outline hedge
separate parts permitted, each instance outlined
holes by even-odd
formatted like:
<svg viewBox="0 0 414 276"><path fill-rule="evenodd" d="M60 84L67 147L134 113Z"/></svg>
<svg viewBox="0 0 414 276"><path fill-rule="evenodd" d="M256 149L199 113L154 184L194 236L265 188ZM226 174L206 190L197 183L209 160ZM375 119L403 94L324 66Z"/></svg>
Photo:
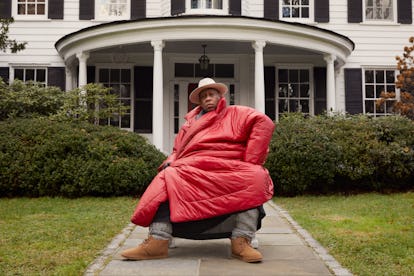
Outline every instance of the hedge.
<svg viewBox="0 0 414 276"><path fill-rule="evenodd" d="M138 134L129 132L110 126L96 126L88 123L76 122L78 123L59 122L51 120L46 117L8 120L0 122L0 185L0 196L26 196L30 197L49 196L77 197L84 196L112 196L129 195L138 196L143 192L157 172L157 167L164 160L165 156Z"/></svg>
<svg viewBox="0 0 414 276"><path fill-rule="evenodd" d="M361 115L347 116L317 116L305 118L300 114L289 114L282 117L278 123L271 142L269 155L265 165L269 170L275 185L275 194L292 196L302 194L349 193L371 191L385 192L389 191L410 189L414 188L414 122L401 116L391 116L376 118Z"/></svg>

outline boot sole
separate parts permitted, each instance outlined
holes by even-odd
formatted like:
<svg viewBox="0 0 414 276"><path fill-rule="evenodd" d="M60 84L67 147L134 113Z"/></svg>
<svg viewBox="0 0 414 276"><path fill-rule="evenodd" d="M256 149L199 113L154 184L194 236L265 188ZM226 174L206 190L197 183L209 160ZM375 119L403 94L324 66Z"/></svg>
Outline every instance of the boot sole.
<svg viewBox="0 0 414 276"><path fill-rule="evenodd" d="M233 257L242 261L249 263L257 263L262 262L262 258L256 259L245 259L240 256L232 254Z"/></svg>
<svg viewBox="0 0 414 276"><path fill-rule="evenodd" d="M120 255L126 259L123 260L137 261L144 260L161 259L166 258L169 256L167 255L157 256L153 257L149 256L145 257L130 257L122 255Z"/></svg>

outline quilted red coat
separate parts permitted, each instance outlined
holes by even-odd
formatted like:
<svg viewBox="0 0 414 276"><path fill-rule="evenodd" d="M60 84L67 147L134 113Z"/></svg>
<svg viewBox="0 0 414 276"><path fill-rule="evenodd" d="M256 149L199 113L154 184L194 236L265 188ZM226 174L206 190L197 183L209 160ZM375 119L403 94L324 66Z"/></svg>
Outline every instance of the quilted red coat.
<svg viewBox="0 0 414 276"><path fill-rule="evenodd" d="M265 161L269 145L275 125L267 116L248 107L240 106L226 106L225 97L219 101L216 110L207 113L197 120L196 116L200 113L201 107L195 108L186 115L186 122L180 130L176 138L173 152L160 167L160 171L150 184L140 200L131 219L132 223L146 227L150 224L160 204L168 200L170 205L170 218L172 222L182 222L200 220L250 209L261 205L273 196L273 184L268 172L262 165ZM169 166L161 170L168 162Z"/></svg>

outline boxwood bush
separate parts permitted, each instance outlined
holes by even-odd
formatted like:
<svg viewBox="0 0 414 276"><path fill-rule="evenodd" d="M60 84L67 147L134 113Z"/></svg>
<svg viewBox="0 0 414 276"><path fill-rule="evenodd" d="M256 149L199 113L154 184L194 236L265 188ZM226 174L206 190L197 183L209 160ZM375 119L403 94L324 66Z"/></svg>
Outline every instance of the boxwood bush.
<svg viewBox="0 0 414 276"><path fill-rule="evenodd" d="M143 138L137 134L121 130L117 128L108 126L104 127L80 122L59 122L51 120L46 117L8 120L0 122L0 185L0 196L27 196L31 197L50 196L78 197L83 196L109 196L130 195L137 196L143 192L157 172L157 168L165 156Z"/></svg>
<svg viewBox="0 0 414 276"><path fill-rule="evenodd" d="M414 188L414 123L409 119L398 116L375 118L360 115L350 116L317 116L306 118L299 114L289 114L282 117L278 123L271 142L269 155L265 165L269 170L275 185L275 194L289 195L290 196L308 193L317 194L321 193L342 192L348 193L366 191L381 191L404 190Z"/></svg>

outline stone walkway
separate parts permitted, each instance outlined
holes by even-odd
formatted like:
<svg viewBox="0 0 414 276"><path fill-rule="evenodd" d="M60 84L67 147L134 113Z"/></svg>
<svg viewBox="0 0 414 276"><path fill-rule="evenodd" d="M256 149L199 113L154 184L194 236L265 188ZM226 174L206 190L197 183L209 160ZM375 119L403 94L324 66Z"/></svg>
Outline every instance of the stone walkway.
<svg viewBox="0 0 414 276"><path fill-rule="evenodd" d="M230 243L229 239L222 239L199 241L195 240L175 239L175 248L169 249L169 258L158 260L136 261L125 261L119 254L126 248L134 247L147 237L148 228L136 227L131 224L123 230L121 234L115 237L105 250L101 254L87 269L85 276L99 275L103 276L154 275L195 276L238 275L255 275L259 276L274 275L292 276L297 275L312 275L316 276L331 275L345 276L352 275L348 270L343 268L330 254L290 217L288 213L270 201L264 205L267 216L263 219L262 228L257 233L257 238L259 242L259 249L265 257L261 263L248 264L231 257Z"/></svg>

